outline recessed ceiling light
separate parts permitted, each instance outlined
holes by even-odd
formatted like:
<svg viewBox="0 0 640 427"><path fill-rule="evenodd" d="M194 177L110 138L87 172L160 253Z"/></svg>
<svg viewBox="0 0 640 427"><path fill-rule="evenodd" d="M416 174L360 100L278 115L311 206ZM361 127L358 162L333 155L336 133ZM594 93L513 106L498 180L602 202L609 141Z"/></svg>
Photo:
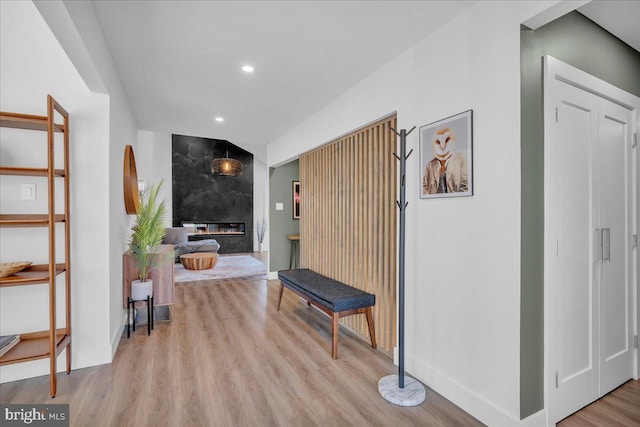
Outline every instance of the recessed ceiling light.
<svg viewBox="0 0 640 427"><path fill-rule="evenodd" d="M248 65L244 65L243 67L242 65L242 70L247 73L251 73L255 70L254 69L252 66Z"/></svg>
<svg viewBox="0 0 640 427"><path fill-rule="evenodd" d="M218 122L224 122L224 118L219 116L217 117L215 117L215 121Z"/></svg>

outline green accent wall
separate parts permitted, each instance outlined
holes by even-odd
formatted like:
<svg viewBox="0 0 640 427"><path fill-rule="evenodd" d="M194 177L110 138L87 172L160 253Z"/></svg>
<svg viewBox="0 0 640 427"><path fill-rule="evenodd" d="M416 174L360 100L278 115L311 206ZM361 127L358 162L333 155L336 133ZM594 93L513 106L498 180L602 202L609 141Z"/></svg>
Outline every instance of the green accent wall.
<svg viewBox="0 0 640 427"><path fill-rule="evenodd" d="M521 32L521 206L521 304L520 385L520 415L522 419L544 408L544 292L543 276L544 272L544 149L543 96L543 55L550 55L635 95L640 96L640 53L618 39L578 12L572 12L534 31L524 28Z"/></svg>
<svg viewBox="0 0 640 427"><path fill-rule="evenodd" d="M289 268L290 250L290 242L287 238L287 235L294 234L299 234L299 220L293 220L292 182L299 180L299 161L296 160L276 168L270 168L269 173L269 243L270 241L269 254L270 261L269 270L273 272ZM283 203L284 208L281 212L275 209L277 203Z"/></svg>

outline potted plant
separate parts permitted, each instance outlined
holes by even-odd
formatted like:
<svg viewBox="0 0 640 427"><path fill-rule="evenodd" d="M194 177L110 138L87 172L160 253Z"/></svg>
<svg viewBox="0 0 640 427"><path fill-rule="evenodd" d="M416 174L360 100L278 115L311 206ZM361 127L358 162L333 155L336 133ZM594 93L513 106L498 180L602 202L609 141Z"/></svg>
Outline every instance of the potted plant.
<svg viewBox="0 0 640 427"><path fill-rule="evenodd" d="M153 283L149 276L152 269L157 265L160 256L159 252L160 246L165 235L164 219L166 208L164 200L157 205L158 192L162 184L162 180L158 185L154 185L145 190L141 194L136 220L130 240L130 247L134 261L140 271L138 280L133 280L131 288L131 296L133 300L144 300L153 295Z"/></svg>

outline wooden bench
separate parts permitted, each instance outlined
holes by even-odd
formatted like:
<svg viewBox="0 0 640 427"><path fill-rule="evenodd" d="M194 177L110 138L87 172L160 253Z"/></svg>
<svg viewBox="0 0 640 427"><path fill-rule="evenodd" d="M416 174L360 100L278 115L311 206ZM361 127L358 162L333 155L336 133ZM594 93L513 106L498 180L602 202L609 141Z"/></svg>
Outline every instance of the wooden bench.
<svg viewBox="0 0 640 427"><path fill-rule="evenodd" d="M280 310L283 293L285 287L304 299L308 305L313 305L332 317L332 359L338 359L338 341L339 319L346 316L365 313L372 347L377 348L371 307L375 305L375 296L307 269L297 269L279 271L278 276L281 282L277 310Z"/></svg>

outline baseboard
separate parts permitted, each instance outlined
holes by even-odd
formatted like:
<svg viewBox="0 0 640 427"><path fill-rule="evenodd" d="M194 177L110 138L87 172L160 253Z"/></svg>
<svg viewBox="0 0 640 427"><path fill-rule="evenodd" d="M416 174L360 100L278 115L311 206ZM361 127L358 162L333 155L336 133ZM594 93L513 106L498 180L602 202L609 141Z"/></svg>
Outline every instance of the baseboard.
<svg viewBox="0 0 640 427"><path fill-rule="evenodd" d="M504 415L508 416L510 421L509 425L516 424L523 426L532 427L546 427L546 410L542 410L518 422L510 416L504 411L499 408L497 409ZM398 347L393 347L393 361L394 365L398 366L399 356ZM435 390L437 389L432 383L428 384ZM466 393L473 393L468 390L464 389ZM454 381L447 377L447 381ZM437 390L439 393L445 395L439 390ZM457 387L462 387L461 385L457 384ZM420 379L418 374L416 378ZM477 399L481 399L478 395ZM467 410L470 414L472 413Z"/></svg>
<svg viewBox="0 0 640 427"><path fill-rule="evenodd" d="M547 410L542 410L533 414L522 420L521 419L520 425L530 427L547 427Z"/></svg>
<svg viewBox="0 0 640 427"><path fill-rule="evenodd" d="M122 317L109 346L86 347L78 349L72 344L72 370L101 365L111 363L117 349L124 326L126 322L126 313L123 309ZM34 361L4 366L0 367L0 383L4 383L42 376L49 375L49 359L43 359ZM57 357L57 372L66 372L66 351L64 351Z"/></svg>
<svg viewBox="0 0 640 427"><path fill-rule="evenodd" d="M413 357L406 355L405 359L406 363L406 371L473 416L485 424L491 426L508 426L521 425L521 420L516 416L509 413L504 409L496 405L477 393L443 373L419 361ZM429 396L427 392L427 400Z"/></svg>
<svg viewBox="0 0 640 427"><path fill-rule="evenodd" d="M267 275L268 280L277 280L278 278L278 272L273 272L269 271Z"/></svg>
<svg viewBox="0 0 640 427"><path fill-rule="evenodd" d="M42 359L30 362L26 362L17 364L2 366L0 368L0 383L6 383L31 378L47 375L49 374L49 359ZM57 358L57 372L64 372L66 368L66 360L65 351Z"/></svg>
<svg viewBox="0 0 640 427"><path fill-rule="evenodd" d="M0 367L0 383L4 383L42 376L49 375L49 359L42 359L30 362L8 365ZM106 364L111 363L108 346L77 349L72 346L72 371L78 369ZM57 373L66 372L66 351L64 351L57 357Z"/></svg>
<svg viewBox="0 0 640 427"><path fill-rule="evenodd" d="M111 348L108 346L100 346L102 347L87 348L81 349L77 351L72 349L72 369L77 369L107 364L111 363L113 359L110 352Z"/></svg>
<svg viewBox="0 0 640 427"><path fill-rule="evenodd" d="M124 327L127 321L127 314L126 310L123 310L121 318L118 326L114 332L111 341L111 361L114 358L124 329Z"/></svg>

